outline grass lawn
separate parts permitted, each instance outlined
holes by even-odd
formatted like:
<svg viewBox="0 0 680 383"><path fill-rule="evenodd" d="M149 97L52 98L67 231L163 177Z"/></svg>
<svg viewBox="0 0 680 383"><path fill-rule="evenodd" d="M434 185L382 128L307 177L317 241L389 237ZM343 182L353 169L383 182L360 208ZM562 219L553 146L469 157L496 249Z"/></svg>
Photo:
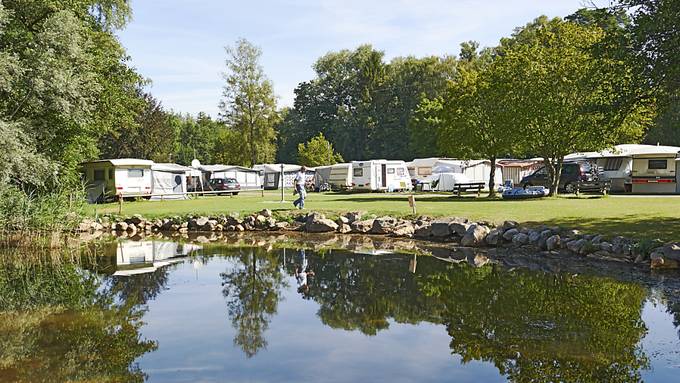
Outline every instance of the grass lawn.
<svg viewBox="0 0 680 383"><path fill-rule="evenodd" d="M466 217L471 219L498 222L505 220L514 220L525 223L541 223L579 228L587 232L630 236L636 238L660 238L666 240L680 240L680 198L671 196L665 197L564 197L536 200L514 201L492 200L471 197L455 198L450 196L417 194L417 215ZM276 211L293 210L292 202L294 198L288 190L285 195L286 203L280 203L280 191L266 191L263 196L258 192L243 193L232 198L227 196L204 196L197 199L176 201L152 201L124 202L122 215L141 214L146 217L194 214L249 213L266 208ZM372 214L405 216L412 214L406 195L374 193L359 194L309 193L306 202L306 209L327 212L365 211ZM89 206L90 214L118 213L118 203L100 205Z"/></svg>

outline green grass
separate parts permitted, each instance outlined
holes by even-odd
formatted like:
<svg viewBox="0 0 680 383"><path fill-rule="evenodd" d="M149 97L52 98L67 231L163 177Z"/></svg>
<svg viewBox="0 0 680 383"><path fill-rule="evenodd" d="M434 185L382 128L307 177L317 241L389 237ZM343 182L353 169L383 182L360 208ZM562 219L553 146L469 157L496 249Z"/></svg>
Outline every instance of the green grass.
<svg viewBox="0 0 680 383"><path fill-rule="evenodd" d="M466 217L475 220L498 222L505 220L515 220L524 223L558 225L579 228L586 232L630 236L634 238L658 238L666 240L680 240L680 198L674 197L566 197L519 201L492 200L471 197L455 198L447 195L416 195L418 215ZM207 196L192 200L155 202L145 201L123 203L122 215L141 214L146 217L194 214L249 213L266 208L276 211L293 211L292 202L294 198L290 192L285 192L286 203L280 203L280 192L272 191L264 194L249 192L232 198L224 196ZM365 211L372 214L405 216L412 214L406 195L375 193L357 194L309 193L306 202L306 209L327 212ZM90 205L90 214L118 213L118 204Z"/></svg>

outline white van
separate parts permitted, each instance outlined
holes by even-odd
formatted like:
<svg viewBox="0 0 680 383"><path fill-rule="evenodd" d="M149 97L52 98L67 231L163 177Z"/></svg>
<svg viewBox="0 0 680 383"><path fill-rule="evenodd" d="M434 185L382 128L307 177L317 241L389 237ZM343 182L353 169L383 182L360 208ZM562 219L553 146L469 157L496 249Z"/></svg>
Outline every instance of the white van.
<svg viewBox="0 0 680 383"><path fill-rule="evenodd" d="M411 178L405 162L400 160L371 160L367 161L352 161L352 187L356 190L381 191L407 191L412 189Z"/></svg>

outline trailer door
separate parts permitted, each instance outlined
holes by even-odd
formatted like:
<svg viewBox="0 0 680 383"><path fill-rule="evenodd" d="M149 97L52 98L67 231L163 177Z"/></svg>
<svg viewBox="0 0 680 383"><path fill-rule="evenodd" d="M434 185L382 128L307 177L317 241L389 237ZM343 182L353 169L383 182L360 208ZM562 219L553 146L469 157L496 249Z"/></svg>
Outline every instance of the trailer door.
<svg viewBox="0 0 680 383"><path fill-rule="evenodd" d="M381 177L382 175L381 186L382 188L386 188L387 186L387 165L385 164L381 164Z"/></svg>

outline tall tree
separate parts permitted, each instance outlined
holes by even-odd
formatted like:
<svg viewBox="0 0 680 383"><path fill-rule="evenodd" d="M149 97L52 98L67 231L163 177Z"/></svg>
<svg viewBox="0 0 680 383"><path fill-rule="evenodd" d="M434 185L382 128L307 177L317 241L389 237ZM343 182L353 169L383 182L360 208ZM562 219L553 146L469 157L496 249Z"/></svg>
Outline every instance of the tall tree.
<svg viewBox="0 0 680 383"><path fill-rule="evenodd" d="M276 109L276 98L274 94L271 81L267 79L259 62L262 53L260 49L244 39L239 39L234 47L226 47L227 56L226 63L227 71L222 75L226 83L223 89L223 97L220 103L221 115L228 127L239 132L244 139L248 155L248 165L264 162L269 162L274 159L276 150L275 141L275 125L279 119Z"/></svg>
<svg viewBox="0 0 680 383"><path fill-rule="evenodd" d="M634 76L625 62L597 54L592 48L605 37L605 30L595 25L586 26L556 18L540 17L523 28L518 29L511 38L503 39L490 71L491 83L503 84L501 96L505 107L512 112L512 123L523 135L527 153L543 156L551 181L550 193L556 195L564 156L571 152L588 150L599 151L626 139L638 138L642 135L647 109L632 94L636 92Z"/></svg>
<svg viewBox="0 0 680 383"><path fill-rule="evenodd" d="M483 51L481 55L476 51L478 44L472 42L462 43L457 77L450 84L443 96L433 100L423 101L422 109L430 111L429 122L439 127L436 137L441 152L448 156L460 158L486 158L492 163L488 184L490 197L495 196L495 188L496 160L502 156L510 154L522 139L518 135L512 120L513 111L508 109L503 102L503 83L491 81L490 69L492 52L488 49Z"/></svg>

